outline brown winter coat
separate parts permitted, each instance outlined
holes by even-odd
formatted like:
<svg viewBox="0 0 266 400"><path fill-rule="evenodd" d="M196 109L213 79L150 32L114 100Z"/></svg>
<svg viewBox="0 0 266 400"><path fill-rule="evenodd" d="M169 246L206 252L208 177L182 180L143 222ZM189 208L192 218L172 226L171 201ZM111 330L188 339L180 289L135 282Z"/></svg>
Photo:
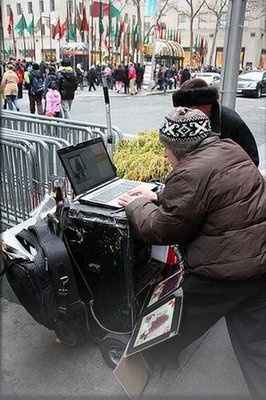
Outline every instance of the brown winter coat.
<svg viewBox="0 0 266 400"><path fill-rule="evenodd" d="M13 70L9 69L4 73L1 84L1 92L2 92L4 96L9 95L13 95L17 96L18 94L18 83L19 79L17 75Z"/></svg>
<svg viewBox="0 0 266 400"><path fill-rule="evenodd" d="M126 206L126 212L129 218L142 235L144 239L153 244L179 244L182 248L188 271L214 279L230 279L234 280L266 276L266 186L263 178L254 164L243 150L236 144L230 140L217 140L210 144L201 146L186 156L167 178L165 188L159 199L159 206L143 198L136 199Z"/></svg>

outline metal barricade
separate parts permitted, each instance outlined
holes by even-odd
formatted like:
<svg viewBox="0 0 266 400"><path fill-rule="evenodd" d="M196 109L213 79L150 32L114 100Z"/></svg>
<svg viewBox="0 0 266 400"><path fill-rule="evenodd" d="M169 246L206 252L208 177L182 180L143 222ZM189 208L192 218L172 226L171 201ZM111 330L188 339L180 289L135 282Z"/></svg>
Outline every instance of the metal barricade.
<svg viewBox="0 0 266 400"><path fill-rule="evenodd" d="M34 179L33 173L35 166L34 151L33 147L29 142L17 143L0 138L0 152L1 156L0 173L1 197L0 201L1 215L2 222L12 225L17 224L30 217L30 212L35 205L33 204L36 187L36 183Z"/></svg>
<svg viewBox="0 0 266 400"><path fill-rule="evenodd" d="M59 118L50 118L46 116L24 113L15 113L12 111L5 110L2 112L1 125L4 127L11 129L39 134L44 134L50 136L63 138L72 144L76 144L88 140L100 135L107 146L108 140L108 129L106 125L100 124L75 121ZM121 130L119 128L112 126L113 144L116 145L123 137Z"/></svg>
<svg viewBox="0 0 266 400"><path fill-rule="evenodd" d="M69 145L70 143L63 139L55 138L48 136L33 134L6 129L2 129L1 136L3 141L2 148L3 152L7 152L7 148L13 144L22 146L30 152L31 158L31 174L32 184L30 196L26 196L27 201L21 203L22 210L25 210L23 215L28 215L29 211L34 209L40 202L44 195L52 189L54 180L58 178L65 182L66 188L68 188L65 177L65 173L57 154L58 149ZM2 180L2 190L5 194L4 199L9 199L1 203L1 208L5 223L11 223L9 216L10 203L12 210L13 221L17 221L22 213L18 208L18 215L16 218L16 207L13 207L14 203L17 207L17 200L15 203L12 199L16 198L11 190L10 192L8 182L17 182L12 186L18 190L26 190L24 184L20 185L19 182L24 180L18 172L18 167L20 164L20 158L13 158L9 151L9 156L4 158L4 162L1 169L3 176L10 178ZM23 196L19 195L19 198Z"/></svg>

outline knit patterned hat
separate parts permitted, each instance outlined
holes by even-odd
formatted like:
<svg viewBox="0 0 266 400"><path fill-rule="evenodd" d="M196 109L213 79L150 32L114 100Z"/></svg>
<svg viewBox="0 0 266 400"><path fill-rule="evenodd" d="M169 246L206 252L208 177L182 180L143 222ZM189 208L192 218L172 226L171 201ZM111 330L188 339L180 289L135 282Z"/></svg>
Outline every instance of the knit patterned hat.
<svg viewBox="0 0 266 400"><path fill-rule="evenodd" d="M160 135L160 139L164 142L172 143L193 142L200 142L204 139L212 134L212 132L209 118L205 114L199 110L195 109L190 109L186 107L174 107L165 118L163 124L159 130Z"/></svg>

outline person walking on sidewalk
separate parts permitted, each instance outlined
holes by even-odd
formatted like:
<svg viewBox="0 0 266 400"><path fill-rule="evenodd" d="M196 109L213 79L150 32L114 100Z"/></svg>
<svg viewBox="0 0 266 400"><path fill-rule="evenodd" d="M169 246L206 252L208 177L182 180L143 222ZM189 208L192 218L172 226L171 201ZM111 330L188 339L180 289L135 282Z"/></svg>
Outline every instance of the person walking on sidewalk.
<svg viewBox="0 0 266 400"><path fill-rule="evenodd" d="M45 115L53 117L58 117L60 116L61 106L61 96L59 90L58 92L56 81L52 81L50 84L46 94L46 110Z"/></svg>
<svg viewBox="0 0 266 400"><path fill-rule="evenodd" d="M129 64L128 70L129 88L129 92L131 95L135 95L137 94L137 90L135 86L137 76L136 74L136 70L134 65L131 61Z"/></svg>
<svg viewBox="0 0 266 400"><path fill-rule="evenodd" d="M96 90L95 84L98 84L98 77L96 69L94 65L93 64L87 73L86 78L88 82L88 91L91 91L92 87L93 88L95 92Z"/></svg>
<svg viewBox="0 0 266 400"><path fill-rule="evenodd" d="M39 65L38 63L33 63L32 67L32 71L29 74L28 79L29 77L29 82L27 86L28 87L28 91L30 106L30 113L34 114L35 112L35 105L37 106L37 110L39 115L43 115L43 109L42 100L44 92L44 80L43 75L40 70Z"/></svg>
<svg viewBox="0 0 266 400"><path fill-rule="evenodd" d="M117 65L119 66L114 70L113 76L115 84L115 88L117 93L121 93L120 92L124 85L124 73L123 69L121 65Z"/></svg>
<svg viewBox="0 0 266 400"><path fill-rule="evenodd" d="M18 90L18 84L19 80L17 75L14 71L12 63L7 63L6 68L6 70L3 75L0 88L0 92L2 93L3 97L6 101L8 109L10 110L14 110L19 111L18 98L17 100Z"/></svg>
<svg viewBox="0 0 266 400"><path fill-rule="evenodd" d="M265 180L250 158L239 145L228 139L221 140L217 133L212 132L209 118L201 110L177 107L171 110L165 118L159 132L159 137L164 149L165 156L170 162L173 169L166 179L164 189L158 194L148 190L134 189L119 198L120 204L124 206L128 218L140 236L148 243L159 245L179 244L182 253L184 266L183 293L183 307L179 334L153 347L149 351L158 362L169 368L177 367L178 355L183 349L207 332L220 318L225 317L231 342L251 394L254 400L265 399L266 387L266 188Z"/></svg>
<svg viewBox="0 0 266 400"><path fill-rule="evenodd" d="M73 100L75 95L75 91L77 90L77 79L75 73L68 60L64 60L60 63L62 68L58 71L58 85L59 91L61 95L61 101L64 117L67 119L71 119L71 109Z"/></svg>
<svg viewBox="0 0 266 400"><path fill-rule="evenodd" d="M77 82L78 88L79 86L81 90L84 90L84 82L83 84L84 76L84 72L83 65L80 63L78 63L76 67Z"/></svg>
<svg viewBox="0 0 266 400"><path fill-rule="evenodd" d="M218 89L208 85L204 80L198 78L194 78L183 83L178 91L174 92L172 96L173 103L173 107L182 106L199 109L203 112L210 118L212 130L220 134L221 139L231 139L243 148L253 161L257 167L259 164L259 155L257 146L253 134L237 112L225 106L220 105L218 101L219 97Z"/></svg>

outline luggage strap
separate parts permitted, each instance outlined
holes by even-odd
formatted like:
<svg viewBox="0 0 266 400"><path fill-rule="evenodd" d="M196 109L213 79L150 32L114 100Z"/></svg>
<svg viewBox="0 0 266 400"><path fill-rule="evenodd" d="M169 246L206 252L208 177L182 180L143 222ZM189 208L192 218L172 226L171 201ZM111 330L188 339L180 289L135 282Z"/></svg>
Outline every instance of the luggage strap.
<svg viewBox="0 0 266 400"><path fill-rule="evenodd" d="M25 240L32 245L38 250L38 248L42 248L46 261L46 270L49 271L49 267L57 269L59 282L59 288L57 293L58 301L58 319L63 319L66 317L68 305L67 297L68 293L67 284L69 279L67 271L71 270L71 266L67 251L63 241L50 231L50 229L46 223L39 223L29 227L28 230L22 230L17 236Z"/></svg>

